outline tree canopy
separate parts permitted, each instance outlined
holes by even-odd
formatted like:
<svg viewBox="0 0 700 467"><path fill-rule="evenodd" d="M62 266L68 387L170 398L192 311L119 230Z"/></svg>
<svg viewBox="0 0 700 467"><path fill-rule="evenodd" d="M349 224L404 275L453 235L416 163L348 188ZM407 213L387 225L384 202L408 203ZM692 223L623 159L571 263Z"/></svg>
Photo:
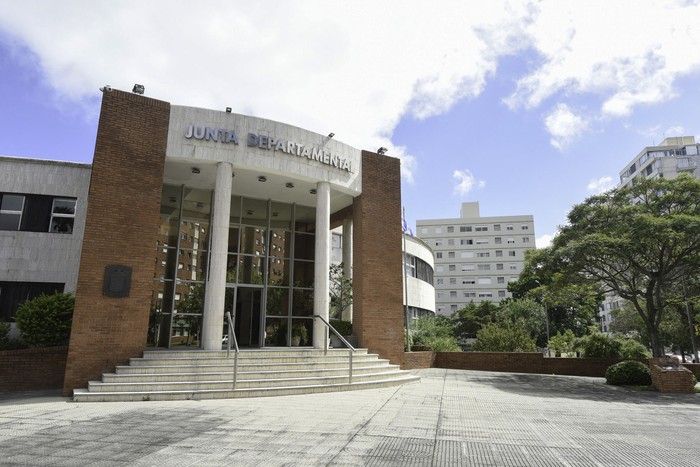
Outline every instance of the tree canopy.
<svg viewBox="0 0 700 467"><path fill-rule="evenodd" d="M589 198L572 209L568 216L568 224L563 226L546 253L547 269L559 271L569 283L601 284L606 291L613 292L631 303L646 327L654 356L662 356L664 351L659 329L675 288L688 276L697 274L700 263L700 181L687 176L681 176L675 179L647 179L637 182L634 186L616 189Z"/></svg>

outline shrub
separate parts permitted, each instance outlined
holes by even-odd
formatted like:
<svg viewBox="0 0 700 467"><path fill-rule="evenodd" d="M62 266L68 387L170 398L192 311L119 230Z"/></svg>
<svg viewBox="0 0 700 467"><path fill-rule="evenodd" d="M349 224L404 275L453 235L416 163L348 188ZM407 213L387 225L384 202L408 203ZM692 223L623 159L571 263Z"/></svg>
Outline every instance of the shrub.
<svg viewBox="0 0 700 467"><path fill-rule="evenodd" d="M350 321L346 321L338 319L332 319L328 322L343 336L348 336L352 335L352 324Z"/></svg>
<svg viewBox="0 0 700 467"><path fill-rule="evenodd" d="M22 339L32 347L47 347L67 344L69 339L74 305L74 298L71 294L57 293L52 295L42 295L34 299L27 301L20 305L15 318L22 335Z"/></svg>
<svg viewBox="0 0 700 467"><path fill-rule="evenodd" d="M623 361L608 368L605 375L606 383L612 385L651 385L651 373L648 367L643 363L636 361Z"/></svg>
<svg viewBox="0 0 700 467"><path fill-rule="evenodd" d="M434 351L451 352L462 351L454 335L454 328L451 322L448 318L441 316L432 317L430 316L425 316L418 319L416 326L416 330L412 333L412 339L413 345L425 347L429 350Z"/></svg>
<svg viewBox="0 0 700 467"><path fill-rule="evenodd" d="M518 324L502 323L500 324L490 323L482 327L482 328L477 334L477 339L471 348L476 351L505 352L535 352L536 348L535 341L525 329Z"/></svg>
<svg viewBox="0 0 700 467"><path fill-rule="evenodd" d="M557 356L559 356L563 353L572 353L574 349L575 336L572 330L567 329L564 334L560 334L558 331L556 335L551 337L548 343L548 347L554 351Z"/></svg>
<svg viewBox="0 0 700 467"><path fill-rule="evenodd" d="M593 332L595 333L575 339L575 348L582 353L584 357L602 357L611 358L620 357L620 349L622 345L620 341L612 338L600 332Z"/></svg>
<svg viewBox="0 0 700 467"><path fill-rule="evenodd" d="M639 360L649 358L649 353L645 346L636 341L632 339L621 339L620 342L621 342L620 353L622 358L626 360Z"/></svg>

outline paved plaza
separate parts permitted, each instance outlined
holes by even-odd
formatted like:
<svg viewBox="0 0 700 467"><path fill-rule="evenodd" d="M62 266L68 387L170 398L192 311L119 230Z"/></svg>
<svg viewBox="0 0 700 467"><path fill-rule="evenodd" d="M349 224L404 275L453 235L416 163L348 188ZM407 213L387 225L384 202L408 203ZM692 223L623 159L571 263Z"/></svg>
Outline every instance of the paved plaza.
<svg viewBox="0 0 700 467"><path fill-rule="evenodd" d="M0 394L0 465L73 466L252 466L347 465L445 466L470 465L503 466L700 466L700 394L663 394L656 392L637 392L605 385L602 378L592 378L432 369L417 371L422 381L400 387L351 392L250 399L160 402L80 403L48 393Z"/></svg>

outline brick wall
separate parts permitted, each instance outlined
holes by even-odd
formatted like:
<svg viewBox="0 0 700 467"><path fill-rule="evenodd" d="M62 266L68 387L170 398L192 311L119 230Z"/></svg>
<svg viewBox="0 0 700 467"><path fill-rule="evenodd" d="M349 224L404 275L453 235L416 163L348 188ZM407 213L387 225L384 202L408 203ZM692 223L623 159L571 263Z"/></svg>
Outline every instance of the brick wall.
<svg viewBox="0 0 700 467"><path fill-rule="evenodd" d="M0 391L34 390L39 389L61 389L63 385L67 354L67 346L57 347L24 349L0 351Z"/></svg>
<svg viewBox="0 0 700 467"><path fill-rule="evenodd" d="M694 383L693 373L682 365L678 365L676 359L662 358L649 359L649 366L651 371L652 383L655 388L660 392L679 393L694 393L695 381ZM671 370L665 369L660 365L670 365L677 369Z"/></svg>
<svg viewBox="0 0 700 467"><path fill-rule="evenodd" d="M353 315L353 332L358 336L360 347L365 347L396 364L401 364L403 360L403 338L404 320L402 283L401 200L400 159L362 151L362 194L355 199L353 205L353 284L354 288Z"/></svg>
<svg viewBox="0 0 700 467"><path fill-rule="evenodd" d="M540 353L471 352L437 352L434 367L441 368L487 371L529 373L600 377L604 377L608 367L621 361L621 359L607 358L546 358Z"/></svg>
<svg viewBox="0 0 700 467"><path fill-rule="evenodd" d="M64 385L64 395L70 395L73 389L86 386L89 380L98 379L104 371L113 371L115 365L126 363L129 357L138 356L145 349L154 266L154 248L159 220L159 212L170 109L170 104L134 94L115 90L104 93L95 149L88 202L88 208ZM130 296L123 298L105 297L102 292L105 267L111 264L120 264L132 267Z"/></svg>
<svg viewBox="0 0 700 467"><path fill-rule="evenodd" d="M418 369L431 368L435 367L436 352L428 351L418 351L414 352L405 352L403 362L401 365L401 369L405 370Z"/></svg>
<svg viewBox="0 0 700 467"><path fill-rule="evenodd" d="M693 373L698 381L700 381L700 363L684 363L681 365Z"/></svg>

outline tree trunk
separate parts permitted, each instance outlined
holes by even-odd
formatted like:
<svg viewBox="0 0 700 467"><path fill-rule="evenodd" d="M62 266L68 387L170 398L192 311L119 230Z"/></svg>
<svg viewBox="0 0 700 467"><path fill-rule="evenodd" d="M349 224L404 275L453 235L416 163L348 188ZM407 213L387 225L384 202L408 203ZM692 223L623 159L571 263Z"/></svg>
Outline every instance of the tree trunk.
<svg viewBox="0 0 700 467"><path fill-rule="evenodd" d="M659 358L665 356L664 349L658 329L646 322L647 330L649 334L652 353L653 358Z"/></svg>

